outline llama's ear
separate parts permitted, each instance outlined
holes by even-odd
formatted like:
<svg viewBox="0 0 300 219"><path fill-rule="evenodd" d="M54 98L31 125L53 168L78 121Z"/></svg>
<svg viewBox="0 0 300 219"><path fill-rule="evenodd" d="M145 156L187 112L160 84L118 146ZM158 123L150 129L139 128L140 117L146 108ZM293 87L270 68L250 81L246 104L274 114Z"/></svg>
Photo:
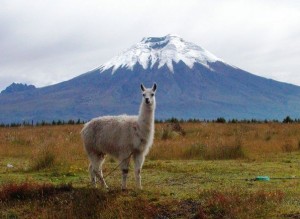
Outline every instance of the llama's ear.
<svg viewBox="0 0 300 219"><path fill-rule="evenodd" d="M141 84L141 90L144 91L145 91L145 88L143 84Z"/></svg>
<svg viewBox="0 0 300 219"><path fill-rule="evenodd" d="M155 92L157 88L157 86L155 82L152 88L152 91Z"/></svg>

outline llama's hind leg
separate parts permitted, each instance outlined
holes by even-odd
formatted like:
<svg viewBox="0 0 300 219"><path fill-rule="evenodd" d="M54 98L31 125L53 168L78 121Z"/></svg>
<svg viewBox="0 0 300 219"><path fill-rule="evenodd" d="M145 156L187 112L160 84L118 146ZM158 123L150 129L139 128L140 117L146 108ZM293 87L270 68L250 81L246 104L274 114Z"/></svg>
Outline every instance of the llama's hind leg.
<svg viewBox="0 0 300 219"><path fill-rule="evenodd" d="M89 169L91 177L91 180L94 185L98 179L101 184L106 188L108 188L108 187L103 177L102 166L104 162L105 158L105 155L102 153L98 153L97 155L95 154L91 157L90 161L91 161Z"/></svg>
<svg viewBox="0 0 300 219"><path fill-rule="evenodd" d="M97 178L95 173L94 172L93 167L91 162L89 165L89 166L88 170L89 169L91 184L94 186L96 186Z"/></svg>
<svg viewBox="0 0 300 219"><path fill-rule="evenodd" d="M134 170L135 174L136 186L140 189L142 189L141 180L141 170L144 162L145 156L141 153L137 153L139 154L134 154L133 158L134 160L134 167L135 165Z"/></svg>

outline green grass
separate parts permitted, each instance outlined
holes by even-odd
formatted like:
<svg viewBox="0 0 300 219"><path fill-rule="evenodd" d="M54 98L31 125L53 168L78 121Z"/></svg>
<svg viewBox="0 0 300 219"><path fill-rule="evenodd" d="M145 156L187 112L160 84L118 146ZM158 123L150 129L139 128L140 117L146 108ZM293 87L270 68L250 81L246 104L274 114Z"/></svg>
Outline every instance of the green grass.
<svg viewBox="0 0 300 219"><path fill-rule="evenodd" d="M31 196L27 199L15 200L5 200L0 203L0 209L4 218L12 214L22 217L30 217L40 213L44 217L63 217L116 218L139 218L144 216L150 218L158 217L165 218L191 218L196 215L205 218L264 218L275 217L280 218L291 215L300 215L300 203L297 197L300 197L300 179L293 179L273 180L272 177L282 177L299 176L300 161L300 153L290 153L283 156L275 156L265 161L235 160L211 161L188 160L164 161L146 161L142 172L144 191L135 190L133 171L130 172L127 192L122 192L120 188L120 172L116 171L106 179L111 191L106 191L101 188L95 189L90 187L87 171L78 166L74 166L68 170L59 167L41 171L31 171L27 172L19 169L11 170L1 167L0 178L3 185L26 182L36 184L50 183L54 185L72 184L72 189L51 194L43 198L36 196ZM264 182L250 181L258 175L266 175L271 177L270 181ZM117 163L107 162L104 171L109 172ZM60 203L66 206L66 211L61 210L57 212L55 208L61 208ZM34 210L28 213L28 209Z"/></svg>

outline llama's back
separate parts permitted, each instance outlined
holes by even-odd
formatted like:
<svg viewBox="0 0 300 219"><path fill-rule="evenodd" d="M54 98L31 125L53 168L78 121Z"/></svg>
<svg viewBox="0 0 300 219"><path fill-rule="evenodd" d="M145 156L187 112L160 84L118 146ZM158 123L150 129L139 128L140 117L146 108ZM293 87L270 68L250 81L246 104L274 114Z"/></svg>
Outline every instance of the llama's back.
<svg viewBox="0 0 300 219"><path fill-rule="evenodd" d="M92 148L92 150L97 150L101 152L111 154L117 156L121 151L131 149L127 147L133 147L132 143L134 134L133 128L137 123L137 116L132 116L122 115L120 116L108 116L100 117L93 119L89 122L85 124L81 132L81 133L85 148L88 151Z"/></svg>

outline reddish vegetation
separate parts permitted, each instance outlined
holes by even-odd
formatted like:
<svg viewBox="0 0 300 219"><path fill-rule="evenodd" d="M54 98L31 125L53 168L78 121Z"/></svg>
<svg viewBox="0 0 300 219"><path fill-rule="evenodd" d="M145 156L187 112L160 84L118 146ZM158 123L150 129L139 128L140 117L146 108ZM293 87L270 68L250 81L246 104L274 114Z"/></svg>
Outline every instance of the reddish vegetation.
<svg viewBox="0 0 300 219"><path fill-rule="evenodd" d="M0 200L3 201L23 200L27 199L36 198L44 198L51 195L64 191L69 191L72 189L72 185L68 184L64 184L56 186L52 184L41 184L35 183L26 182L18 184L14 183L9 183L5 184L0 187Z"/></svg>
<svg viewBox="0 0 300 219"><path fill-rule="evenodd" d="M248 218L254 215L264 218L268 212L270 208L275 208L277 204L283 201L284 195L282 191L267 192L263 190L251 193L240 192L236 191L230 192L223 192L212 190L203 195L207 196L205 200L199 209L199 211L195 218L211 218L213 215L213 218Z"/></svg>
<svg viewBox="0 0 300 219"><path fill-rule="evenodd" d="M164 201L160 203L155 203L156 199L150 200L144 197L140 194L134 199L128 198L137 195L132 190L125 194L118 191L104 192L98 189L94 189L74 188L70 185L61 185L57 186L50 184L40 184L27 182L19 184L6 184L1 186L0 195L0 206L5 207L5 203L13 202L18 203L22 200L24 205L28 204L34 207L32 212L23 213L23 216L28 217L35 215L46 217L77 217L84 218L88 217L96 218L99 216L112 216L124 218L183 218L190 217L202 219L209 218L248 218L253 216L266 217L270 210L273 209L283 200L284 196L281 191L267 192L262 190L255 192L244 192L232 191L222 192L214 190L204 191L199 194L200 198L198 201L189 199L180 201L174 200ZM119 200L121 196L123 201ZM42 206L46 207L41 210Z"/></svg>

